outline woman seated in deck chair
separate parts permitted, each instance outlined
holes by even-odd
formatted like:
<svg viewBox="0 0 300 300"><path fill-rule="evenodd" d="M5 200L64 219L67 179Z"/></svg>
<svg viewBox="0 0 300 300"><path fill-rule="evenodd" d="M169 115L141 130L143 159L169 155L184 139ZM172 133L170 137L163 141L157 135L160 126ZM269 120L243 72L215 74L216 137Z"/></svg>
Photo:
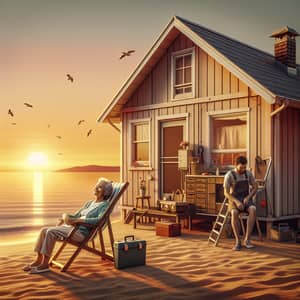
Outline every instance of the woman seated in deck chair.
<svg viewBox="0 0 300 300"><path fill-rule="evenodd" d="M89 201L73 215L69 214L63 214L57 225L54 227L46 227L42 228L39 234L34 251L37 252L37 256L34 261L23 268L24 271L28 271L33 274L49 271L49 260L57 240L62 240L66 238L77 222L83 222L91 224L97 224L97 223L108 207L109 201L107 201L113 190L112 182L110 180L100 177L94 189L95 200ZM83 240L88 233L88 229L83 226L79 226L73 237L74 240L79 242Z"/></svg>

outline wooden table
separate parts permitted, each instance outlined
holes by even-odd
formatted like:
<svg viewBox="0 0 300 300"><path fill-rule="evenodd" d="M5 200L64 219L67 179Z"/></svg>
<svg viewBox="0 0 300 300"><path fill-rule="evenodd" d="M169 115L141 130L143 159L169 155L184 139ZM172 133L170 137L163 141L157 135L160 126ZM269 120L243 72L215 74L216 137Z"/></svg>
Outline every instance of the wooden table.
<svg viewBox="0 0 300 300"><path fill-rule="evenodd" d="M151 217L161 219L166 219L175 220L176 223L180 223L180 220L187 220L188 224L187 226L190 231L191 229L191 214L187 213L166 212L164 211L153 209L144 209L136 208L132 210L133 218L133 224L134 228L136 228L137 220L137 216L144 217Z"/></svg>

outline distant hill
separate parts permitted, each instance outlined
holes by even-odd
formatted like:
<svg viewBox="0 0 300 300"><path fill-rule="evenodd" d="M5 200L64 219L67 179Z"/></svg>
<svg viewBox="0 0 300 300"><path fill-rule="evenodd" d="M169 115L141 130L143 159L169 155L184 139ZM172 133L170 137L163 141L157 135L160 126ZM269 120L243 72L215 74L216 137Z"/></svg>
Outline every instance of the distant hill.
<svg viewBox="0 0 300 300"><path fill-rule="evenodd" d="M88 165L84 166L78 166L62 169L56 170L56 172L120 172L120 167L118 166L107 166L91 165Z"/></svg>

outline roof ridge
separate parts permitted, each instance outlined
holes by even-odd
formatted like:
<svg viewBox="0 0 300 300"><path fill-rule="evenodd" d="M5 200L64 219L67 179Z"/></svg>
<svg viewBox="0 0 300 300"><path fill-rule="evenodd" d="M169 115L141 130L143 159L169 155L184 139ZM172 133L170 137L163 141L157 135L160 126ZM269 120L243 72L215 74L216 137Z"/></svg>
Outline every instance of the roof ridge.
<svg viewBox="0 0 300 300"><path fill-rule="evenodd" d="M199 27L211 32L220 36L222 36L233 41L243 45L249 48L251 48L255 50L259 51L262 53L266 54L272 58L276 59L275 58L275 56L270 53L253 46L240 41L236 39L226 35L218 32L214 30L208 28L204 26L194 22L186 19L180 16L175 15L177 16L174 17L178 18L178 19L191 24Z"/></svg>

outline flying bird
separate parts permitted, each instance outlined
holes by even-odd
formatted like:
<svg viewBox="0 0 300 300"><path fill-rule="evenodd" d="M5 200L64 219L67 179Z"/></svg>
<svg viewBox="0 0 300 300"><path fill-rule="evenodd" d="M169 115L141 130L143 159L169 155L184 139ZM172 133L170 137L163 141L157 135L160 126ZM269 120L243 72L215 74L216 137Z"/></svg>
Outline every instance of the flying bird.
<svg viewBox="0 0 300 300"><path fill-rule="evenodd" d="M46 126L49 128L52 126L49 124Z"/></svg>
<svg viewBox="0 0 300 300"><path fill-rule="evenodd" d="M12 118L14 115L14 114L10 108L8 111L8 113Z"/></svg>
<svg viewBox="0 0 300 300"><path fill-rule="evenodd" d="M58 153L58 155L63 155L63 153Z"/></svg>
<svg viewBox="0 0 300 300"><path fill-rule="evenodd" d="M129 56L136 51L134 50L130 50L126 52L122 52L122 54L119 59L123 59L124 57Z"/></svg>
<svg viewBox="0 0 300 300"><path fill-rule="evenodd" d="M63 138L62 137L58 135L56 137L59 139Z"/></svg>
<svg viewBox="0 0 300 300"><path fill-rule="evenodd" d="M24 104L26 107L33 108L33 105L29 103L24 102Z"/></svg>
<svg viewBox="0 0 300 300"><path fill-rule="evenodd" d="M90 129L87 134L87 137L90 137L88 136L92 133L92 129Z"/></svg>
<svg viewBox="0 0 300 300"><path fill-rule="evenodd" d="M74 79L70 74L66 74L67 78L68 81L69 79L72 83L74 80Z"/></svg>
<svg viewBox="0 0 300 300"><path fill-rule="evenodd" d="M11 123L11 125L16 125L16 123Z"/></svg>
<svg viewBox="0 0 300 300"><path fill-rule="evenodd" d="M86 121L84 120L79 120L77 124L77 125L81 125L80 124Z"/></svg>

